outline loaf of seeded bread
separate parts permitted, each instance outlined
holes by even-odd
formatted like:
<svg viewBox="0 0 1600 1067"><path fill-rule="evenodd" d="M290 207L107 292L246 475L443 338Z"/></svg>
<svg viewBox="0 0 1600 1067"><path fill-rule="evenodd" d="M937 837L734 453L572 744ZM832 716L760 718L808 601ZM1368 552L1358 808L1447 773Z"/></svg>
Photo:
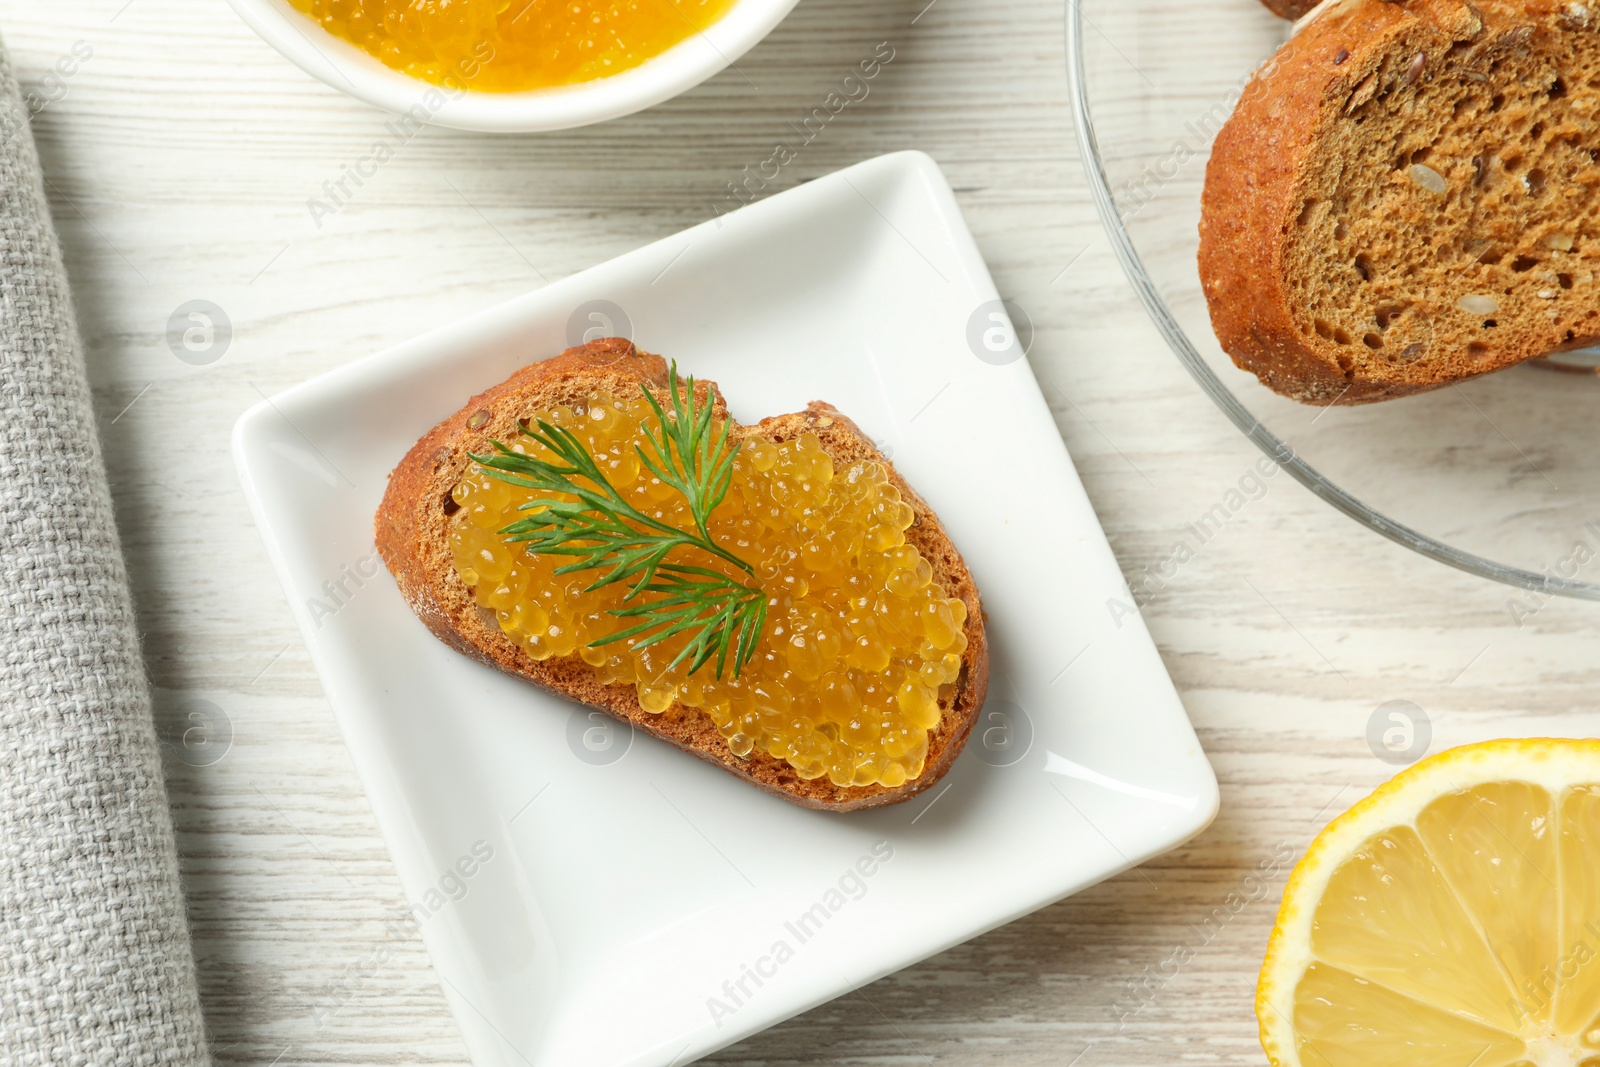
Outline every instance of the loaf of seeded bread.
<svg viewBox="0 0 1600 1067"><path fill-rule="evenodd" d="M1581 4L1543 0L1340 0L1321 11L1252 80L1213 148L1204 186L1199 267L1216 335L1233 360L1279 393L1313 404L1373 402L1437 388L1549 353L1594 344L1600 335L1600 299L1595 270L1600 251L1600 15Z"/></svg>
<svg viewBox="0 0 1600 1067"><path fill-rule="evenodd" d="M761 437L776 443L814 432L839 470L864 459L880 462L916 517L905 538L932 565L934 580L967 605L967 649L951 696L942 703L943 719L931 733L924 772L901 786L837 787L825 777L804 781L789 764L757 749L746 759L735 757L712 721L697 710L676 705L661 715L645 713L633 685L599 683L592 668L576 655L535 661L501 630L493 615L480 607L454 567L448 541L454 524L465 518L452 500L452 490L473 465L468 454L492 453L491 440L516 440L519 420L559 406L580 404L597 389L619 395L636 394L642 383L667 404L667 366L660 357L640 352L624 339L602 339L526 367L501 384L477 396L419 440L393 472L376 518L376 545L410 607L434 634L458 651L547 690L605 712L783 798L807 807L838 812L904 802L936 782L949 768L967 740L987 690L988 656L981 602L972 576L935 515L854 423L826 403L814 402L803 412L769 418L753 426L731 426L730 441ZM715 383L700 381L696 393L712 398L718 418L729 417Z"/></svg>

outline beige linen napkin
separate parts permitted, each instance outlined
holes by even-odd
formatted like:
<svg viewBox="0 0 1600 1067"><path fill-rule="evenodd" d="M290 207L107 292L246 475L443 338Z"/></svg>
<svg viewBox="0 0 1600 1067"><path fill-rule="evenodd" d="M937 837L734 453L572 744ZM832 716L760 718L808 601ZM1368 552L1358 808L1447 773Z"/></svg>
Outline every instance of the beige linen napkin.
<svg viewBox="0 0 1600 1067"><path fill-rule="evenodd" d="M66 277L48 210L41 172L9 57L0 45L0 1065L198 1065L208 1063L174 840L135 624Z"/></svg>

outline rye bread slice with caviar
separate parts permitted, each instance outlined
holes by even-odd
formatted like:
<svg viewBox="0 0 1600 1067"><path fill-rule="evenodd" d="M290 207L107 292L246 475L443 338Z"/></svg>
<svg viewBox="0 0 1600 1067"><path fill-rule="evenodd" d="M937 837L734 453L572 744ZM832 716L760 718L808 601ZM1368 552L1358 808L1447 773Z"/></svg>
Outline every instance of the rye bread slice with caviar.
<svg viewBox="0 0 1600 1067"><path fill-rule="evenodd" d="M641 383L667 404L668 366L659 356L642 353L624 339L602 339L523 368L506 381L478 395L420 439L392 473L376 519L376 544L408 605L437 637L466 655L560 695L605 712L787 800L816 810L849 811L899 803L930 787L947 771L967 740L987 690L988 658L981 602L971 574L934 513L854 423L828 404L813 401L804 412L770 417L753 426L731 425L730 442L758 436L777 443L814 432L839 471L862 459L880 462L916 517L904 537L932 566L935 581L966 605L966 648L952 694L941 702L942 720L931 732L923 774L898 786L835 786L825 777L804 781L791 765L758 749L744 760L734 755L708 715L677 704L661 715L645 713L631 684L601 684L592 668L576 655L535 661L501 630L492 613L480 607L453 564L449 541L453 524L465 518L451 497L453 488L474 465L468 455L492 453L491 440L512 441L518 437L518 420L560 406L577 404L597 390L636 395ZM715 383L700 381L695 384L698 397L710 399L719 418L729 417Z"/></svg>
<svg viewBox="0 0 1600 1067"><path fill-rule="evenodd" d="M1401 0L1343 0L1322 10L1253 78L1216 142L1207 171L1200 231L1200 272L1217 338L1235 362L1284 395L1312 404L1362 403L1422 392L1600 339L1600 173L1597 113L1600 109L1600 11L1556 0Z"/></svg>

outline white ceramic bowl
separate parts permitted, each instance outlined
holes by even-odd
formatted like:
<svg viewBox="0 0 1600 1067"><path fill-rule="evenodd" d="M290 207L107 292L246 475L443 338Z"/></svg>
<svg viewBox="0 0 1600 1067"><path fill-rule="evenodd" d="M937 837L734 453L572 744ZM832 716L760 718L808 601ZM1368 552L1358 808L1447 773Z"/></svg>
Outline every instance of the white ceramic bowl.
<svg viewBox="0 0 1600 1067"><path fill-rule="evenodd" d="M367 53L325 31L282 0L228 0L232 7L260 36L307 73L356 98L396 114L411 113L424 122L455 128L493 132L526 132L564 129L597 123L639 111L676 96L724 69L771 32L799 0L739 0L719 22L635 68L609 77L571 86L517 93L450 92L387 67Z"/></svg>

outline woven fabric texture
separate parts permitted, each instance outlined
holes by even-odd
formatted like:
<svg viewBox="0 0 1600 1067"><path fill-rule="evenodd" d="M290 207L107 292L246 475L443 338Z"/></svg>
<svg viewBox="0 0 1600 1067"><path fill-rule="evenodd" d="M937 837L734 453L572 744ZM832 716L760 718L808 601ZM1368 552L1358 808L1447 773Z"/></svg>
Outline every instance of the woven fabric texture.
<svg viewBox="0 0 1600 1067"><path fill-rule="evenodd" d="M0 45L0 491L0 1065L195 1065L209 1063L180 883L177 855L131 602L64 268L49 216L43 178L9 57Z"/></svg>

